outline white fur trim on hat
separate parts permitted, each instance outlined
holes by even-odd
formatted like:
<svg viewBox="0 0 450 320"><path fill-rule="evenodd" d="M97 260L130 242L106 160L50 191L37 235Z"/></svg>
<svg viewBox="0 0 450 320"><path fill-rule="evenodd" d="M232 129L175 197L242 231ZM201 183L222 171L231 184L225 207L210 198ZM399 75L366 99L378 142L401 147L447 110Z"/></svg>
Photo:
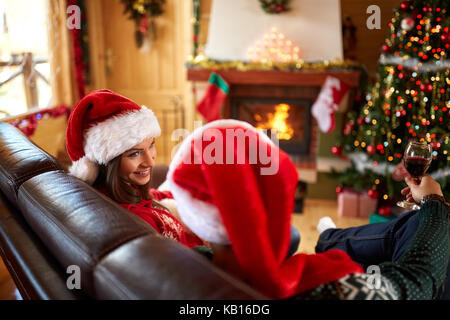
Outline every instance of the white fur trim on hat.
<svg viewBox="0 0 450 320"><path fill-rule="evenodd" d="M157 119L152 110L142 106L140 110L129 112L115 116L107 120L103 121L88 129L84 134L84 150L87 157L99 164L106 164L111 160L140 143L144 140L151 137L159 137L161 134L161 129Z"/></svg>
<svg viewBox="0 0 450 320"><path fill-rule="evenodd" d="M99 169L97 164L89 159L85 156L72 163L72 165L69 169L69 174L86 182L87 183L92 185L95 181L98 175Z"/></svg>
<svg viewBox="0 0 450 320"><path fill-rule="evenodd" d="M171 191L177 203L178 214L185 225L189 227L197 236L209 242L220 244L230 244L226 230L224 226L217 207L203 201L193 198L191 194L174 183L173 180L170 179Z"/></svg>
<svg viewBox="0 0 450 320"><path fill-rule="evenodd" d="M246 122L228 119L224 119L211 122L195 130L185 139L184 139L171 162L167 176L171 191L177 203L178 213L181 219L196 235L205 240L213 243L222 244L230 244L228 236L217 207L206 202L193 197L189 192L176 184L173 180L173 174L176 169L182 162L185 156L190 150L192 140L201 138L202 133L207 129L212 127L217 128L240 127L244 129L257 130ZM267 143L274 144L267 135L261 133L260 135Z"/></svg>

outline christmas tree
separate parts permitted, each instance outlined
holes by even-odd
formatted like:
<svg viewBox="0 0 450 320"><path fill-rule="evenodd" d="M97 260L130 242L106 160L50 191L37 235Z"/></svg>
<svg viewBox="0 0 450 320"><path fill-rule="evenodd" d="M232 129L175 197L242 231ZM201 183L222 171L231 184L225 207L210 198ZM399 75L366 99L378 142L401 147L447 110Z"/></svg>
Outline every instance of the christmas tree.
<svg viewBox="0 0 450 320"><path fill-rule="evenodd" d="M414 0L402 2L399 8L394 10L394 15L388 26L388 36L382 46L378 67L377 81L368 92L360 105L347 114L339 144L332 148L333 154L352 159L352 166L343 172L331 174L340 182L337 193L344 187L349 186L358 191L367 190L370 196L379 199L379 208L387 208L394 205L396 201L402 199L400 191L406 185L400 172L404 150L410 140L426 141L433 147L433 160L427 173L440 182L446 197L450 197L450 136L450 61L448 56L450 44L449 20L450 0Z"/></svg>

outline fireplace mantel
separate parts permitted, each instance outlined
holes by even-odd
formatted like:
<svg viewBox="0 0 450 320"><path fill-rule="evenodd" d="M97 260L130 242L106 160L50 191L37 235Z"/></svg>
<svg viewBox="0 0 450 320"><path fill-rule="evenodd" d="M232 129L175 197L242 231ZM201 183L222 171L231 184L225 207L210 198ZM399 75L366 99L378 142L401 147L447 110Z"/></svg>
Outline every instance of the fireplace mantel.
<svg viewBox="0 0 450 320"><path fill-rule="evenodd" d="M189 81L197 81L201 82L208 81L211 72L214 72L220 75L231 85L272 85L295 86L322 86L325 80L328 75L334 76L344 82L352 88L356 88L359 84L360 72L356 70L322 71L312 71L308 70L304 71L287 71L265 70L256 70L242 71L230 69L226 70L215 70L205 69L189 68L187 71L187 77Z"/></svg>

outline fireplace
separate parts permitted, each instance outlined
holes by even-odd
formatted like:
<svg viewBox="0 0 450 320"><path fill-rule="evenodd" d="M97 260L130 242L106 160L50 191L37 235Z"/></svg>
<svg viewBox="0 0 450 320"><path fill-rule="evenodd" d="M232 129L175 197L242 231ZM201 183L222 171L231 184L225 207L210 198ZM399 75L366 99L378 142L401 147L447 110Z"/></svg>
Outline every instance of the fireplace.
<svg viewBox="0 0 450 320"><path fill-rule="evenodd" d="M233 98L231 101L230 118L236 119L248 122L256 128L265 130L270 137L273 130L277 130L280 148L290 155L292 159L301 156L308 156L310 152L311 120L311 114L310 110L312 102L304 99L242 98Z"/></svg>
<svg viewBox="0 0 450 320"><path fill-rule="evenodd" d="M280 147L288 153L296 166L303 181L310 182L316 181L317 166L318 138L319 134L317 122L311 115L311 106L315 102L328 75L336 77L350 86L349 98L346 106L351 105L359 82L360 72L355 70L303 71L254 70L242 71L233 69L221 70L211 70L199 68L189 68L186 73L189 81L206 83L212 71L219 74L231 86L223 108L223 118L231 118L246 121L255 126L270 129L267 125L272 120L284 119L286 123L293 131L291 139L280 139ZM287 108L283 105L289 106L287 113L276 119L277 105L281 114Z"/></svg>

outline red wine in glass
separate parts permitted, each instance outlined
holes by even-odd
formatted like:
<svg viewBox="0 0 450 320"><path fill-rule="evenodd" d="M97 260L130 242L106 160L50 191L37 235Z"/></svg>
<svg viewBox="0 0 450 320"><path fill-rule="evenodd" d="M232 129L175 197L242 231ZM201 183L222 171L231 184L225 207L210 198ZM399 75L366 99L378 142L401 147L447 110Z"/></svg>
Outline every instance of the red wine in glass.
<svg viewBox="0 0 450 320"><path fill-rule="evenodd" d="M408 144L404 154L403 160L405 168L410 175L415 181L416 183L420 183L421 177L425 174L429 167L431 163L432 159L432 150L430 145L425 142L411 141ZM398 206L408 209L421 209L417 204L404 200L397 203Z"/></svg>
<svg viewBox="0 0 450 320"><path fill-rule="evenodd" d="M417 179L424 175L428 169L431 163L431 159L429 159L419 156L409 156L405 158L404 162L405 168L412 177Z"/></svg>

